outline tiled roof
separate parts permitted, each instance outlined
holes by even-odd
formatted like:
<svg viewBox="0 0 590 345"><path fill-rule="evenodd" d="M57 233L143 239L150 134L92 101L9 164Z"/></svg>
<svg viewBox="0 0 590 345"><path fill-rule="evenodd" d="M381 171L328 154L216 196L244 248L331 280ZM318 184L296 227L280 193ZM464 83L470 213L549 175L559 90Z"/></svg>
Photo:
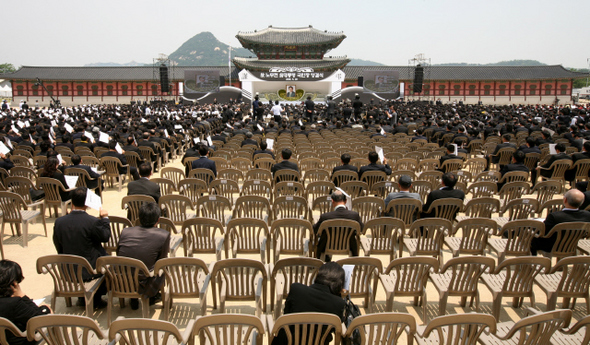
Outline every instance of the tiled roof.
<svg viewBox="0 0 590 345"><path fill-rule="evenodd" d="M314 28L310 25L309 27L295 28L277 28L270 26L262 30L251 32L240 32L235 36L242 44L245 47L250 44L294 45L327 44L336 43L337 46L346 36L341 32L336 33L334 32L322 31Z"/></svg>
<svg viewBox="0 0 590 345"><path fill-rule="evenodd" d="M317 71L332 70L336 70L342 68L352 60L345 57L339 58L326 58L322 60L259 60L255 58L243 58L237 57L233 59L234 64L241 69L245 69L257 71L267 70L272 67L310 67Z"/></svg>
<svg viewBox="0 0 590 345"><path fill-rule="evenodd" d="M22 79L29 80L38 78L49 81L55 80L108 81L152 81L154 76L152 66L141 66L101 67L50 67L28 66L23 66L14 73L4 74L0 74L0 79L6 79L15 80ZM219 75L228 78L228 66L175 66L170 70L174 73L169 76L171 80L176 80L180 81L184 80L184 70L219 70ZM232 66L232 79L237 79L239 71L236 67Z"/></svg>
<svg viewBox="0 0 590 345"><path fill-rule="evenodd" d="M431 80L526 80L557 79L584 78L588 75L586 73L572 72L559 65L552 65L550 66L434 66L426 67L424 71L424 80ZM401 80L409 80L413 79L413 75L414 67L410 66L346 66L343 70L347 80L357 79L365 70L392 70L399 71Z"/></svg>
<svg viewBox="0 0 590 345"><path fill-rule="evenodd" d="M425 80L527 80L587 78L588 74L570 71L559 65L552 66L437 66L427 67L424 74ZM153 81L153 66L121 67L52 67L24 66L14 73L0 74L0 79L15 80L33 80L37 78L46 81L64 80L79 81ZM243 59L239 61L250 60L252 66L276 67L289 66L311 67L315 69L330 68L336 64L350 61L346 58L334 59L327 58L323 60L282 60L251 62L256 59ZM413 67L407 66L345 66L343 70L347 80L355 80L366 70L392 70L399 71L401 80L413 80ZM228 77L228 67L223 66L174 66L170 80L180 81L184 80L184 70L219 70L220 76ZM232 66L232 79L237 81L239 68Z"/></svg>

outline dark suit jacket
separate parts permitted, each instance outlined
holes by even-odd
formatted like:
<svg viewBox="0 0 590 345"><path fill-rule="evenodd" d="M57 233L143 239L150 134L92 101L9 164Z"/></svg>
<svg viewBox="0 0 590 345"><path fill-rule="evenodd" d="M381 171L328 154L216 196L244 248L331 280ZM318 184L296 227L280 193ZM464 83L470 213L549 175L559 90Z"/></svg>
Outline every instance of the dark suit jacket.
<svg viewBox="0 0 590 345"><path fill-rule="evenodd" d="M272 166L271 171L272 173L274 177L274 174L277 172L275 171L286 169L294 170L298 172L299 172L299 170L297 164L289 161L287 160L283 160L283 161Z"/></svg>
<svg viewBox="0 0 590 345"><path fill-rule="evenodd" d="M285 302L284 314L308 312L317 312L334 314L344 321L344 313L345 303L344 299L331 293L328 286L320 284L314 284L308 286L298 283L293 283L290 287L288 296ZM287 339L285 331L281 330L271 345L280 345L287 344ZM332 340L331 334L326 340L326 344Z"/></svg>
<svg viewBox="0 0 590 345"><path fill-rule="evenodd" d="M363 173L367 171L382 171L386 173L387 175L391 175L392 171L389 165L373 164L371 162L371 164L364 166L361 167L358 173L358 179L361 180Z"/></svg>
<svg viewBox="0 0 590 345"><path fill-rule="evenodd" d="M160 186L154 182L151 181L147 178L142 177L138 180L134 181L130 181L128 184L128 191L127 195L148 195L154 198L157 204L161 195Z"/></svg>
<svg viewBox="0 0 590 345"><path fill-rule="evenodd" d="M115 151L108 151L104 153L103 153L101 157L113 157L118 158L121 162L122 165L127 165L127 161L125 155L119 153ZM127 168L119 168L119 172L120 174L124 174L127 173Z"/></svg>
<svg viewBox="0 0 590 345"><path fill-rule="evenodd" d="M426 202L423 206L423 212L422 217L433 217L435 213L425 213L429 208L432 203L436 200L446 198L456 198L464 201L465 196L464 192L458 189L454 189L449 187L443 187L443 188L431 191L428 195Z"/></svg>
<svg viewBox="0 0 590 345"><path fill-rule="evenodd" d="M253 154L253 158L258 154L262 153L269 154L270 154L273 159L275 158L274 153L271 151L267 149L268 150L262 150L258 149L260 150L255 150Z"/></svg>
<svg viewBox="0 0 590 345"><path fill-rule="evenodd" d="M339 207L333 211L322 214L319 218L317 223L314 226L314 233L318 231L323 221L334 219L348 219L356 221L360 224L361 231L363 227L362 221L358 212L349 210L343 207Z"/></svg>
<svg viewBox="0 0 590 345"><path fill-rule="evenodd" d="M443 162L450 159L458 159L463 160L463 158L454 154L450 153L452 154L447 154L441 157L439 161L439 166L442 167ZM446 172L445 170L439 169L441 171Z"/></svg>
<svg viewBox="0 0 590 345"><path fill-rule="evenodd" d="M558 224L568 222L590 222L590 212L583 210L566 210L562 211L551 212L544 221L545 227L545 234L547 234ZM531 250L533 255L536 255L537 250L542 250L546 252L550 252L557 239L557 233L547 238L542 237L534 238L531 243Z"/></svg>
<svg viewBox="0 0 590 345"><path fill-rule="evenodd" d="M217 176L215 161L203 156L202 155L199 159L192 162L192 169L203 168L211 170L214 174L214 176Z"/></svg>
<svg viewBox="0 0 590 345"><path fill-rule="evenodd" d="M256 140L252 139L246 139L242 141L241 144L242 148L245 145L256 145L257 148L258 146L258 142Z"/></svg>
<svg viewBox="0 0 590 345"><path fill-rule="evenodd" d="M147 228L139 226L124 229L121 233L117 248L117 256L129 257L142 261L151 272L157 260L167 257L170 245L170 233L164 229L156 228ZM139 292L150 297L155 296L160 289L163 282L164 276L158 277L156 272L155 277L150 278L140 277L140 287Z"/></svg>
<svg viewBox="0 0 590 345"><path fill-rule="evenodd" d="M0 168L5 168L3 169L9 170L14 167L14 163L8 158L7 158L3 160L0 160Z"/></svg>
<svg viewBox="0 0 590 345"><path fill-rule="evenodd" d="M90 176L91 179L95 179L99 177L99 175L93 171L90 166L79 164L77 165L71 165L65 168L65 172L67 173L67 169L70 168L78 168L87 171ZM93 180L95 181L86 181L86 185L90 188L92 189L97 187L98 185L98 180Z"/></svg>
<svg viewBox="0 0 590 345"><path fill-rule="evenodd" d="M141 155L139 148L133 145L126 145L122 147L123 150L127 152L127 151L131 152L135 152Z"/></svg>
<svg viewBox="0 0 590 345"><path fill-rule="evenodd" d="M503 176L507 173L509 172L516 171L530 172L528 168L522 163L511 163L511 164L504 165L500 171L501 175Z"/></svg>
<svg viewBox="0 0 590 345"><path fill-rule="evenodd" d="M111 236L109 218L104 218L100 219L92 216L82 211L73 211L70 213L55 220L54 228L53 241L58 254L66 254L82 256L87 259L92 267L96 268L96 261L98 257L107 255L101 243L107 242ZM83 271L83 280L90 280L91 276L87 271Z"/></svg>
<svg viewBox="0 0 590 345"><path fill-rule="evenodd" d="M345 170L349 170L354 172L358 174L358 169L356 166L348 164L343 165L337 166L333 168L332 175L336 172L338 171Z"/></svg>
<svg viewBox="0 0 590 345"><path fill-rule="evenodd" d="M500 149L509 147L512 148L516 148L516 145L515 145L511 143L507 142L505 143L501 143L497 145L492 155L492 156L496 156L498 152ZM497 157L493 157L492 159L492 163L498 163L500 158L499 156Z"/></svg>

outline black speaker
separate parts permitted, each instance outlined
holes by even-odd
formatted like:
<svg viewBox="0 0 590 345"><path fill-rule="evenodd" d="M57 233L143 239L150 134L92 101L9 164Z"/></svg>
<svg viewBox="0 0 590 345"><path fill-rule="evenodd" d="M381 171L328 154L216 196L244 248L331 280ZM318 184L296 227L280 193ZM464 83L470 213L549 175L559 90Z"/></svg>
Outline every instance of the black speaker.
<svg viewBox="0 0 590 345"><path fill-rule="evenodd" d="M225 78L224 76L220 76L219 79L219 85L221 86L225 86Z"/></svg>
<svg viewBox="0 0 590 345"><path fill-rule="evenodd" d="M160 71L160 82L161 92L164 93L168 93L169 91L169 87L168 70L167 66L162 65L159 69Z"/></svg>
<svg viewBox="0 0 590 345"><path fill-rule="evenodd" d="M418 65L415 69L413 84L413 92L416 93L420 93L422 92L423 84L424 71L422 66Z"/></svg>
<svg viewBox="0 0 590 345"><path fill-rule="evenodd" d="M359 76L358 78L357 85L363 87L364 85L364 80L363 76Z"/></svg>

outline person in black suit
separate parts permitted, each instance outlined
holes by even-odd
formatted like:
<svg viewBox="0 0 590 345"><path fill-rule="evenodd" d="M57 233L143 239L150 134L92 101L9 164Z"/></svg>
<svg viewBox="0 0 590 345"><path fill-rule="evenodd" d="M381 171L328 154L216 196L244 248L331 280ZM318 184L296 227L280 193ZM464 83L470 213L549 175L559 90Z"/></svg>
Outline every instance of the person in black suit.
<svg viewBox="0 0 590 345"><path fill-rule="evenodd" d="M494 151L491 155L485 157L488 161L489 162L491 159L491 163L497 163L500 161L500 157L501 156L497 155L500 149L509 147L512 148L516 148L515 144L510 143L510 138L512 137L508 134L504 134L502 137L502 143L497 145ZM488 162L488 167L489 167L489 163Z"/></svg>
<svg viewBox="0 0 590 345"><path fill-rule="evenodd" d="M209 152L208 148L205 145L199 144L197 149L200 155L200 157L198 160L194 160L191 165L192 169L202 168L211 170L216 178L217 174L215 161L212 160L208 158Z"/></svg>
<svg viewBox="0 0 590 345"><path fill-rule="evenodd" d="M527 137L526 142L526 144L520 147L519 150L526 154L529 153L541 153L541 151L536 144L536 139L533 137Z"/></svg>
<svg viewBox="0 0 590 345"><path fill-rule="evenodd" d="M537 168L537 169L541 176L549 178L552 174L554 170L540 170L541 168L548 169L555 161L560 160L573 160L570 156L565 153L566 149L565 144L561 143L555 146L556 154L550 155L548 161L543 165Z"/></svg>
<svg viewBox="0 0 590 345"><path fill-rule="evenodd" d="M378 154L374 151L368 154L368 158L370 163L369 165L363 166L359 169L358 175L358 179L361 180L363 173L367 171L382 171L386 173L387 175L391 175L392 171L390 167L388 166L386 157L385 159L384 157L384 165L378 164L376 162L380 159L379 158Z"/></svg>
<svg viewBox="0 0 590 345"><path fill-rule="evenodd" d="M246 145L254 145L257 147L258 147L258 143L256 140L252 139L253 135L251 132L247 132L246 134L246 138L241 142L241 147L245 146Z"/></svg>
<svg viewBox="0 0 590 345"><path fill-rule="evenodd" d="M255 150L253 154L253 160L255 156L256 157L257 154L262 154L260 153L266 154L270 154L273 160L274 159L275 159L274 153L270 150L266 150L268 146L266 141L262 141L260 144L260 148L259 150Z"/></svg>
<svg viewBox="0 0 590 345"><path fill-rule="evenodd" d="M271 169L274 178L275 173L280 170L287 169L294 170L298 172L299 172L299 170L297 164L289 161L290 157L291 159L292 151L286 148L282 150L281 155L283 159L283 161L274 165Z"/></svg>
<svg viewBox="0 0 590 345"><path fill-rule="evenodd" d="M2 158L2 160L0 162L0 168L6 169L7 171L14 167L14 163L7 157L2 153L0 153L0 158Z"/></svg>
<svg viewBox="0 0 590 345"><path fill-rule="evenodd" d="M68 214L56 219L53 231L53 242L58 254L67 254L80 256L85 258L94 269L98 258L107 254L101 244L107 242L111 236L110 227L110 223L107 210L100 208L98 219L86 213L87 206L85 204L87 188L79 187L72 192L72 211ZM107 303L101 300L101 296L106 294L106 285L103 283L94 297L94 308L105 307ZM84 282L89 281L101 275L92 275L84 269L82 275ZM81 300L77 304L84 305Z"/></svg>
<svg viewBox="0 0 590 345"><path fill-rule="evenodd" d="M71 142L71 136L68 134L62 136L62 142L55 145L57 147L67 147L72 151L74 151L74 146Z"/></svg>
<svg viewBox="0 0 590 345"><path fill-rule="evenodd" d="M135 138L132 136L128 136L127 139L127 144L121 148L126 152L128 151L130 152L134 152L140 155L141 157L141 153L139 149L135 143Z"/></svg>
<svg viewBox="0 0 590 345"><path fill-rule="evenodd" d="M350 154L346 153L341 155L341 161L342 165L334 167L332 173L332 177L338 171L344 170L348 170L358 174L358 169L356 166L352 165L349 164L351 159L351 158ZM333 180L334 184L335 183L337 181Z"/></svg>
<svg viewBox="0 0 590 345"><path fill-rule="evenodd" d="M315 107L315 104L311 98L311 96L308 96L307 99L304 104L305 106L305 112L306 116L309 121L312 121Z"/></svg>
<svg viewBox="0 0 590 345"><path fill-rule="evenodd" d="M524 163L525 156L524 152L518 150L513 153L512 162L511 164L508 164L502 167L500 171L502 177L509 172L516 171L520 171L529 173L529 169ZM498 190L500 190L504 184L504 182L497 182Z"/></svg>
<svg viewBox="0 0 590 345"><path fill-rule="evenodd" d="M74 155L71 157L72 165L65 167L64 171L67 172L67 169L72 168L77 168L82 169L88 172L89 175L92 180L90 180L86 181L86 186L91 189L98 187L99 179L97 179L101 176L99 175L95 172L89 166L80 164L82 158L78 155Z"/></svg>
<svg viewBox="0 0 590 345"><path fill-rule="evenodd" d="M439 166L440 168L436 170L442 171L443 173L447 172L443 168L442 170L443 162L450 159L458 159L463 160L463 158L459 156L454 154L455 148L456 147L452 144L448 144L446 147L446 155L442 156L439 161Z"/></svg>
<svg viewBox="0 0 590 345"><path fill-rule="evenodd" d="M127 164L127 160L124 154L120 154L116 151L116 147L117 143L114 139L109 142L109 151L103 153L101 157L113 157L118 158L123 166ZM135 181L140 180L140 175L137 168L129 166L129 171ZM127 168L125 167L119 167L119 174L127 174Z"/></svg>
<svg viewBox="0 0 590 345"><path fill-rule="evenodd" d="M584 202L585 196L582 192L576 189L572 189L565 193L563 201L565 207L560 211L551 212L544 221L545 227L545 234L549 233L553 227L561 223L570 222L590 222L590 211L581 210L580 207ZM551 252L557 238L557 232L550 237L543 237L533 238L531 242L531 255L536 256L538 251Z"/></svg>
<svg viewBox="0 0 590 345"><path fill-rule="evenodd" d="M427 137L423 135L424 131L424 129L422 128L418 128L416 131L416 132L415 136L412 137L411 142L413 142L416 140L427 140Z"/></svg>
<svg viewBox="0 0 590 345"><path fill-rule="evenodd" d="M578 152L573 154L572 157L572 164L574 164L578 161L584 159L590 159L590 141L586 141L583 145L582 150L582 152ZM568 181L574 181L576 173L577 173L577 168L575 169L571 169L565 172L565 179Z"/></svg>
<svg viewBox="0 0 590 345"><path fill-rule="evenodd" d="M306 312L317 312L333 314L339 317L343 323L344 319L344 310L346 305L345 300L340 296L344 289L345 273L342 267L333 261L320 266L313 284L308 286L298 283L291 284L285 303L283 314L299 313ZM289 343L285 331L281 329L277 335L272 341L271 345L284 345ZM326 339L326 345L332 341L331 333ZM291 332L294 335L294 326ZM300 343L308 343L306 340Z"/></svg>
<svg viewBox="0 0 590 345"><path fill-rule="evenodd" d="M151 272L157 260L167 258L170 245L170 233L166 230L154 226L159 222L161 211L157 203L144 203L139 210L139 220L141 225L123 229L117 247L117 256L128 257L142 261ZM139 293L150 298L150 305L155 304L158 300L159 292L164 282L164 275L158 275L157 271L154 277L139 276ZM131 299L130 304L133 310L138 309L139 304L137 299Z"/></svg>
<svg viewBox="0 0 590 345"><path fill-rule="evenodd" d="M314 232L317 236L317 234L323 221L334 219L348 219L356 221L360 224L360 229L363 229L363 224L358 212L346 209L346 205L347 199L345 194L340 191L336 191L331 194L332 204L334 211L325 213L320 216L317 223L313 226ZM325 251L327 243L327 236L324 232L319 239L317 246L316 256L318 260ZM350 238L349 245L352 256L358 256L357 234L355 233ZM326 255L325 259L328 263L331 258Z"/></svg>
<svg viewBox="0 0 590 345"><path fill-rule="evenodd" d="M152 174L152 169L150 163L144 163L140 165L139 172L141 178L135 181L128 182L128 191L127 195L145 195L152 196L157 204L161 195L160 186L156 183L149 180L149 178Z"/></svg>
<svg viewBox="0 0 590 345"><path fill-rule="evenodd" d="M354 112L354 116L357 120L358 119L360 118L363 106L363 102L360 100L360 96L357 94L355 94L355 98L352 104L352 105Z"/></svg>
<svg viewBox="0 0 590 345"><path fill-rule="evenodd" d="M157 160L159 152L158 154L156 147L152 141L150 139L150 135L148 132L144 132L142 136L142 141L141 139L138 143L138 147L148 147L152 149L154 153L155 154L151 155L151 159L154 163L154 167L157 171L158 167L156 167L156 166L158 159Z"/></svg>
<svg viewBox="0 0 590 345"><path fill-rule="evenodd" d="M458 180L454 173L448 172L442 175L442 187L440 189L431 191L428 195L426 202L423 206L422 218L434 217L434 211L430 213L426 213L430 207L431 204L436 200L446 198L456 198L464 201L465 196L464 192L460 190L454 188L454 187Z"/></svg>

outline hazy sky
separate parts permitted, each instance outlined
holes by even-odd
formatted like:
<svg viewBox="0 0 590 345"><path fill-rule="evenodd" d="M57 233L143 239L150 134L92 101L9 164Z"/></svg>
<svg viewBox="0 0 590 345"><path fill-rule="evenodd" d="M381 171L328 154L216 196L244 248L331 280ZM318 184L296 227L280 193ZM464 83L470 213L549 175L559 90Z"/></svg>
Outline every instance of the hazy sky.
<svg viewBox="0 0 590 345"><path fill-rule="evenodd" d="M453 62L486 63L517 59L533 59L549 64L561 64L567 67L585 68L590 54L590 0L559 1L539 0L507 0L485 1L476 0L334 1L315 0L271 1L264 0L252 1L126 0L81 1L77 0L19 0L2 3L3 44L0 54L0 63L8 62L15 65L76 66L98 62L128 63L132 60L148 64L161 53L170 54L191 37L203 31L210 31L222 42L235 46L240 46L235 36L239 31L251 31L272 25L276 27L298 27L311 25L321 30L342 31L348 36L339 47L328 54L371 60L390 65L405 65L417 54L422 53L435 64Z"/></svg>

